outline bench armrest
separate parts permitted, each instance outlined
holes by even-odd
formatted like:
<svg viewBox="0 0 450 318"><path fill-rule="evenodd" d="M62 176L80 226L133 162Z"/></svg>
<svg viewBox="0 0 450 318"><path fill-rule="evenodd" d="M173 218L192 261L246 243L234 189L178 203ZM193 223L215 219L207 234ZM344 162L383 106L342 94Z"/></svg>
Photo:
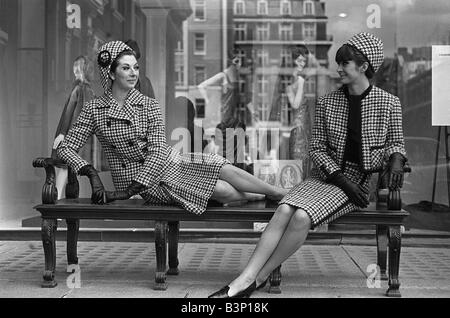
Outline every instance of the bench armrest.
<svg viewBox="0 0 450 318"><path fill-rule="evenodd" d="M387 204L388 210L401 210L402 206L401 195L401 189L392 190L388 188L389 176L389 166L385 165L383 169L379 173L377 188L377 204ZM408 163L406 163L403 169L404 173L410 173L412 170Z"/></svg>
<svg viewBox="0 0 450 318"><path fill-rule="evenodd" d="M69 168L65 162L59 159L47 158L36 158L33 162L33 167L38 168L44 168L46 173L46 179L42 189L42 204L55 204L57 200L58 196L58 191L56 187L56 176L55 167L61 168L65 168L69 169L68 174L68 182L66 188L66 198L78 198L79 192L79 186L78 181L74 172Z"/></svg>

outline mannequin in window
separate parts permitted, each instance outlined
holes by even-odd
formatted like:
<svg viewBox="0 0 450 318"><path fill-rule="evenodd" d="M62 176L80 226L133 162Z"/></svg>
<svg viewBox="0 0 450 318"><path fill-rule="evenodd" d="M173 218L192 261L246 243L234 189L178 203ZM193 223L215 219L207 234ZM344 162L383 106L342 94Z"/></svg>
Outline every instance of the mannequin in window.
<svg viewBox="0 0 450 318"><path fill-rule="evenodd" d="M222 89L221 96L220 109L221 121L216 127L216 131L215 135L217 144L220 148L219 154L233 162L234 165L245 170L244 156L245 148L245 135L246 125L237 118L237 111L239 100L239 69L241 68L242 62L235 48L228 53L228 67L223 71L206 80L198 85L199 92L203 97L207 105L211 105L207 92L207 88L213 86L220 86ZM233 142L234 148L229 149L225 146ZM229 128L229 132L234 130L234 133L226 133Z"/></svg>
<svg viewBox="0 0 450 318"><path fill-rule="evenodd" d="M291 47L291 52L294 63L293 80L292 84L286 87L286 94L288 98L289 104L292 110L292 123L294 127L291 131L289 142L289 155L290 159L302 159L304 175L308 170L308 152L310 132L312 128L310 117L310 112L305 95L305 86L306 76L304 69L308 62L309 51L304 45ZM306 175L303 176L305 179Z"/></svg>
<svg viewBox="0 0 450 318"><path fill-rule="evenodd" d="M71 92L66 102L56 131L51 156L54 159L58 159L56 150L59 145L64 139L71 127L78 117L84 104L94 98L94 93L91 87L90 83L93 77L93 64L86 56L79 56L74 60L73 67L73 72L75 79ZM71 179L76 177L73 173L63 166L56 167L56 186L58 190L58 199L62 198L67 181L71 182ZM93 161L93 138L91 137L84 147L80 151L80 155Z"/></svg>

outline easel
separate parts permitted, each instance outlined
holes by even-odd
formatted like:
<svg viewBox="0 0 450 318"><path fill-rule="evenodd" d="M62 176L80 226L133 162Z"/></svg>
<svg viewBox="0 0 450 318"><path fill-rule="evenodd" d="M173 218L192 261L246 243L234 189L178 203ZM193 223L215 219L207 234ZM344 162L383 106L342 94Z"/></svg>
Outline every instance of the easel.
<svg viewBox="0 0 450 318"><path fill-rule="evenodd" d="M450 205L450 183L449 185L450 177L450 160L448 142L449 138L448 127L446 126L444 127L445 145L446 158L447 178L447 187L448 191L449 207ZM438 131L437 144L436 149L435 164L434 177L433 182L432 201L431 210L433 211L434 202L435 198L436 183L438 164L439 150L440 146L440 142L441 130L442 126L439 126Z"/></svg>

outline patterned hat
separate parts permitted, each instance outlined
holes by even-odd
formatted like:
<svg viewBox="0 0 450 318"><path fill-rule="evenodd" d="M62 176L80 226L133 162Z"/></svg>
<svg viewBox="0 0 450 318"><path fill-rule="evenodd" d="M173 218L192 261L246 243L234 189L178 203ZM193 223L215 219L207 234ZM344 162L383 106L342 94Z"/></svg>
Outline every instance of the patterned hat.
<svg viewBox="0 0 450 318"><path fill-rule="evenodd" d="M111 85L109 74L112 62L116 59L119 54L126 50L133 51L130 47L121 41L113 41L105 44L99 49L98 58L97 60L100 72L100 77L102 86L105 91L107 91Z"/></svg>
<svg viewBox="0 0 450 318"><path fill-rule="evenodd" d="M346 44L351 46L356 49L365 56L370 66L374 72L377 72L379 68L382 64L384 59L383 46L383 42L378 38L372 34L363 32L353 36Z"/></svg>

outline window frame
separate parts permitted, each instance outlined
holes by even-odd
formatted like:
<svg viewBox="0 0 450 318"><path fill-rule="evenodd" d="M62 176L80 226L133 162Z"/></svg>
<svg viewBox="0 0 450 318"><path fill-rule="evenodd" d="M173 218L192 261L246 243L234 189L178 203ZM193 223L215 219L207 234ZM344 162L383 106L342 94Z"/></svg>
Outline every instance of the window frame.
<svg viewBox="0 0 450 318"><path fill-rule="evenodd" d="M246 13L246 5L245 1L241 0L235 0L233 9L234 15L245 15ZM241 5L242 7L242 12L238 12L238 6Z"/></svg>
<svg viewBox="0 0 450 318"><path fill-rule="evenodd" d="M279 25L279 39L283 41L292 41L293 39L294 28L293 23L285 22L280 22ZM282 34L286 34L287 36L285 39Z"/></svg>
<svg viewBox="0 0 450 318"><path fill-rule="evenodd" d="M234 25L235 42L236 41L245 41L247 37L247 23L243 22L236 22ZM242 33L242 37L237 35L241 35L241 31Z"/></svg>
<svg viewBox="0 0 450 318"><path fill-rule="evenodd" d="M257 41L266 41L270 40L270 23L266 22L261 22L263 23L258 23L256 26L256 37ZM259 35L263 34L267 36L264 37L263 35L262 37Z"/></svg>
<svg viewBox="0 0 450 318"><path fill-rule="evenodd" d="M310 0L305 0L303 3L303 14L306 15L315 15L315 11L314 2ZM309 5L311 9L311 13L309 13L307 12L307 8Z"/></svg>
<svg viewBox="0 0 450 318"><path fill-rule="evenodd" d="M280 15L284 16L288 15L292 15L292 4L290 0L282 0L280 3ZM284 12L284 9L287 4L287 13Z"/></svg>
<svg viewBox="0 0 450 318"><path fill-rule="evenodd" d="M207 48L207 44L206 35L204 32L195 32L194 35L194 55L206 55ZM203 50L198 50L198 40L200 40L196 37L199 36L202 35L203 37Z"/></svg>
<svg viewBox="0 0 450 318"><path fill-rule="evenodd" d="M268 1L266 0L258 0L257 3L257 15L267 15L269 14ZM262 12L262 8L264 8L264 12Z"/></svg>
<svg viewBox="0 0 450 318"><path fill-rule="evenodd" d="M193 6L192 4L193 9L194 21L197 22L204 22L207 20L206 1L207 0L193 0ZM203 13L203 18L198 18L197 15L198 10L196 9L201 8ZM201 4L200 5L197 3L201 2ZM124 0L120 0L118 1L122 1Z"/></svg>

